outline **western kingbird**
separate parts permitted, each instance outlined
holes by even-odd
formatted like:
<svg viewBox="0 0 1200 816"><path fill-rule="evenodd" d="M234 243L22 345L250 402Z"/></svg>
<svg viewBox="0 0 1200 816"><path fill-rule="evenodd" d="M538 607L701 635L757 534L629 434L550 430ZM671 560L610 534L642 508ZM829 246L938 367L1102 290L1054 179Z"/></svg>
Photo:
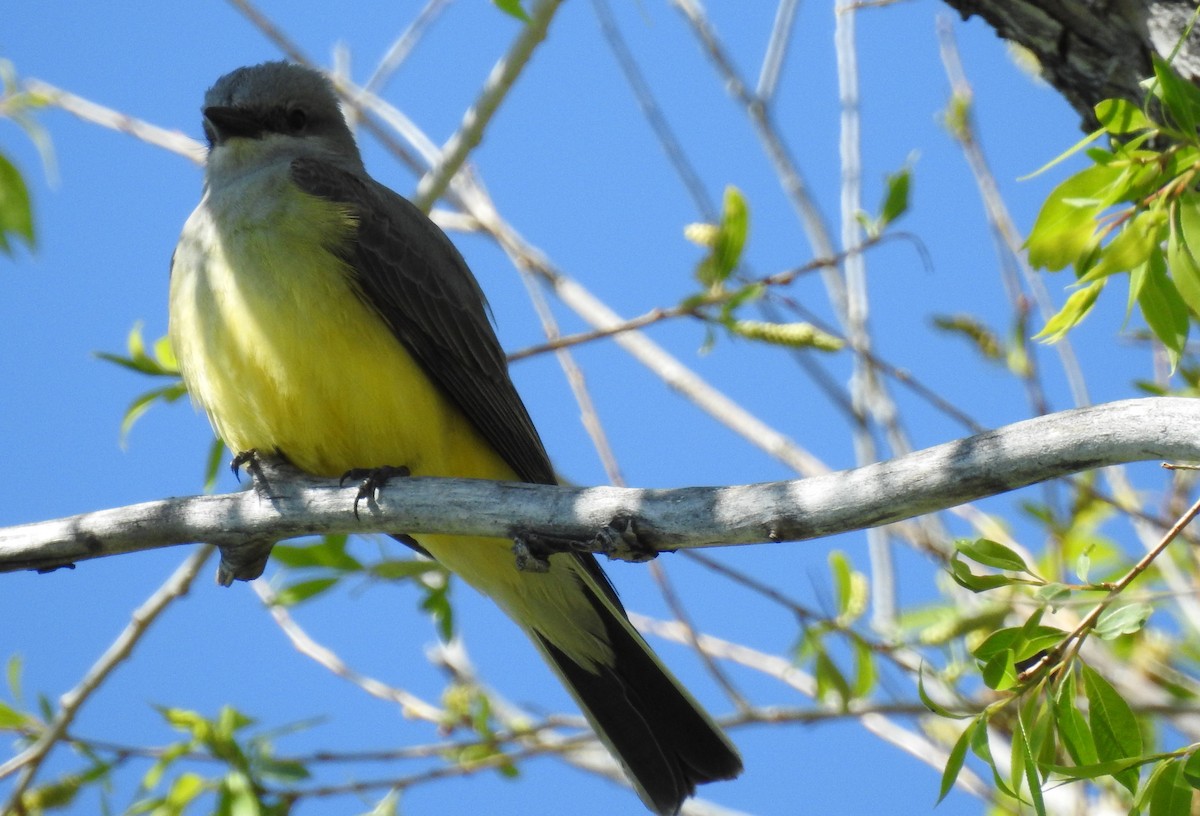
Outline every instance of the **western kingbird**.
<svg viewBox="0 0 1200 816"><path fill-rule="evenodd" d="M416 206L368 176L330 81L314 70L279 61L239 69L220 78L204 97L203 124L209 145L203 198L186 223L171 263L170 338L190 393L233 453L281 454L302 471L332 478L357 469L403 467L413 474L554 484L550 459L512 382L479 285L451 241ZM699 783L736 777L743 765L734 747L632 628L612 586L592 555L555 554L544 573L518 571L506 539L416 535L424 551L494 601L525 631L564 683L649 808L661 814L674 814Z"/></svg>

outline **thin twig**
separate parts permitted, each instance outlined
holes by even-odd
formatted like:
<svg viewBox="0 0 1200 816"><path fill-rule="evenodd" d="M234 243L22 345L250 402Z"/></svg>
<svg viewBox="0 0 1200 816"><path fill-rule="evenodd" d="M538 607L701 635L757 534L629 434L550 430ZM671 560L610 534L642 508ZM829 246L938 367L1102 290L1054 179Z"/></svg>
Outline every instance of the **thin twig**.
<svg viewBox="0 0 1200 816"><path fill-rule="evenodd" d="M75 687L61 697L59 709L53 720L32 745L0 766L0 780L17 771L21 772L5 806L0 809L1 813L20 813L22 797L55 744L62 740L78 712L121 663L127 660L142 637L172 603L187 594L193 581L215 550L210 544L196 548L156 590L132 613L130 621Z"/></svg>
<svg viewBox="0 0 1200 816"><path fill-rule="evenodd" d="M592 0L592 6L600 25L602 33L636 99L639 107L696 207L706 221L715 222L718 216L716 207L708 192L657 102L621 32L606 0Z"/></svg>
<svg viewBox="0 0 1200 816"><path fill-rule="evenodd" d="M749 701L715 660L699 645L698 634L691 618L667 576L664 568L657 561L650 565L651 575L678 624L682 627L687 639L687 644L698 656L708 672L739 711L745 711L751 707Z"/></svg>
<svg viewBox="0 0 1200 816"><path fill-rule="evenodd" d="M951 24L944 16L937 19L937 32L941 56L952 90L952 99L958 101L965 112L958 128L951 128L951 134L959 143L976 182L989 224L996 242L1009 296L1014 308L1018 308L1018 300L1009 273L1014 264L1032 293L1043 321L1048 320L1056 311L1039 275L1031 269L1026 261L1021 239L977 136L971 105L973 91L963 68ZM1076 407L1090 404L1086 383L1078 359L1068 338L1064 338L1053 345L1059 358ZM1032 357L1025 342L1027 357Z"/></svg>
<svg viewBox="0 0 1200 816"><path fill-rule="evenodd" d="M1034 676L1046 668L1056 666L1068 651L1076 653L1096 624L1100 616L1123 591L1147 569L1166 549L1185 527L1189 525L1200 513L1200 499L1197 499L1162 537L1156 546L1149 551L1120 579L1116 582L1112 589L1057 646L1047 652L1034 664L1020 674L1020 679L1025 680Z"/></svg>
<svg viewBox="0 0 1200 816"><path fill-rule="evenodd" d="M41 98L45 103L59 108L87 122L130 135L142 141L184 157L196 164L203 164L206 151L204 145L181 132L160 127L78 96L41 80L31 78L23 80L22 85L27 92Z"/></svg>
<svg viewBox="0 0 1200 816"><path fill-rule="evenodd" d="M304 53L297 43L290 38L253 4L248 0L227 0L284 53L292 61L310 66L315 63Z"/></svg>
<svg viewBox="0 0 1200 816"><path fill-rule="evenodd" d="M404 716L440 724L444 717L444 712L439 708L408 692L356 671L350 667L334 652L313 639L292 617L285 607L275 602L275 595L262 579L251 582L253 589L267 608L272 618L296 649L337 676L355 685L373 697L399 705Z"/></svg>
<svg viewBox="0 0 1200 816"><path fill-rule="evenodd" d="M797 0L780 0L776 13L767 49L763 60L755 93L756 97L765 104L769 104L775 93L786 54L791 41L793 26L799 4Z"/></svg>
<svg viewBox="0 0 1200 816"><path fill-rule="evenodd" d="M862 211L862 167L857 52L855 40L855 11L840 5L835 14L835 44L839 94L840 120L839 153L841 162L840 195L841 242L844 249L856 248L864 238L859 216ZM862 465L880 458L869 421L877 407L894 421L895 409L885 392L872 364L863 354L856 353L850 383L851 404L855 421L851 427L856 463ZM887 530L874 528L866 533L870 569L873 624L878 631L889 632L895 628L898 613L895 566ZM846 298L845 326L847 335L855 351L870 352L871 338L868 326L869 306L865 255L857 253L845 260L844 275Z"/></svg>
<svg viewBox="0 0 1200 816"><path fill-rule="evenodd" d="M555 348L555 355L580 410L581 422L593 445L611 484L624 486L625 482L618 463L586 383L586 377L565 343ZM520 258L513 256L511 260L521 273L521 279L541 322L548 346L563 339L557 322L546 300L545 295L534 275L525 267Z"/></svg>
<svg viewBox="0 0 1200 816"><path fill-rule="evenodd" d="M363 92L378 96L396 71L416 46L421 37L448 4L450 0L428 0L416 17L393 43L380 61L375 70L363 86Z"/></svg>
<svg viewBox="0 0 1200 816"><path fill-rule="evenodd" d="M681 11L720 75L728 92L745 109L787 195L798 215L815 254L820 257L831 257L835 255L835 246L825 218L819 207L810 195L806 181L770 118L763 101L753 95L716 36L698 0L673 0L673 4ZM839 269L826 270L823 277L831 299L839 316L845 315L845 295Z"/></svg>
<svg viewBox="0 0 1200 816"><path fill-rule="evenodd" d="M700 635L697 640L700 648L717 658L753 669L784 683L809 697L817 698L817 683L815 678L797 667L791 660L708 635ZM864 728L883 740L896 746L938 771L943 769L948 759L948 752L920 733L900 726L890 718L875 711L870 710L855 715ZM679 643L688 643L687 635L678 623L661 621L636 613L630 613L630 619L639 630ZM955 784L963 790L981 798L990 798L991 787L965 767Z"/></svg>
<svg viewBox="0 0 1200 816"><path fill-rule="evenodd" d="M529 19L505 55L494 66L474 104L466 111L459 129L444 146L438 162L419 182L411 201L419 208L427 211L446 188L452 178L465 161L470 151L481 142L484 131L531 57L535 48L545 39L550 23L563 0L539 0L529 14Z"/></svg>

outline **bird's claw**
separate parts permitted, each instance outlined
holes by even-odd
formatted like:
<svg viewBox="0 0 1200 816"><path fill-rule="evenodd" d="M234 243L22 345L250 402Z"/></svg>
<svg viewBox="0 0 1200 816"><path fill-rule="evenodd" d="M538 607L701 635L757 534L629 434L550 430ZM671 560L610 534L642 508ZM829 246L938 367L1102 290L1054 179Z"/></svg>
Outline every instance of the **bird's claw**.
<svg viewBox="0 0 1200 816"><path fill-rule="evenodd" d="M359 486L354 501L353 507L355 518L359 519L359 503L365 500L369 502L375 500L379 491L393 478L411 476L411 470L405 466L382 466L373 468L357 468L346 471L339 480L339 485L344 486L347 481L358 480Z"/></svg>

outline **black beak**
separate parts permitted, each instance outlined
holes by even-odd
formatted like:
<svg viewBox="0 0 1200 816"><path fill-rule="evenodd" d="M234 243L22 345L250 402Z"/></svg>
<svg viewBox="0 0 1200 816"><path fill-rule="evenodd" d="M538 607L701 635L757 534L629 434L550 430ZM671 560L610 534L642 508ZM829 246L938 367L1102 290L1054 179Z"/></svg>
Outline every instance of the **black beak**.
<svg viewBox="0 0 1200 816"><path fill-rule="evenodd" d="M263 120L241 108L212 106L204 109L205 130L211 145L221 144L232 138L259 138L265 129Z"/></svg>

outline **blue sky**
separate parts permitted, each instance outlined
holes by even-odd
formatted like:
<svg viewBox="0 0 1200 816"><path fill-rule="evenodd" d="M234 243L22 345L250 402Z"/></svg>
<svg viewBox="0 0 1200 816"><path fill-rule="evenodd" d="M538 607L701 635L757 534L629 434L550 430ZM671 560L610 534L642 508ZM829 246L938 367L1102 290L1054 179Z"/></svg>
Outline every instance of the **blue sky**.
<svg viewBox="0 0 1200 816"><path fill-rule="evenodd" d="M32 188L40 245L0 265L0 527L198 491L210 433L206 420L185 404L151 410L121 447L117 431L126 405L147 383L92 356L94 351L121 351L130 328L140 322L151 339L166 331L167 263L183 222L200 195L201 169L179 157L51 109L39 117L55 147L53 181L22 131L0 120L0 149L20 166ZM702 219L640 113L601 35L589 2L565 3L544 43L472 158L502 214L561 268L625 316L691 295L699 250L683 238L683 226ZM884 176L916 157L912 210L899 225L928 250L928 267L910 241L884 243L867 257L876 348L986 425L995 427L1030 415L1021 387L997 366L982 366L964 342L935 332L929 315L971 312L1006 332L1003 290L981 205L961 153L938 123L949 89L938 56L933 19L949 9L921 0L859 14L865 203L877 205ZM436 738L428 726L407 721L294 652L246 585L220 590L205 577L150 634L80 716L77 733L127 742L170 740L152 705L177 705L211 713L231 703L271 727L322 716L319 726L280 741L280 752L389 747ZM227 70L281 56L232 6L215 2L92 4L48 0L7 10L0 51L17 72L199 139L199 104L206 87ZM620 27L712 199L733 183L751 204L748 268L762 275L807 262L812 251L742 112L732 103L677 12L661 3L613 4ZM938 773L850 723L743 728L732 734L747 760L744 778L701 791L720 805L753 813L820 813L929 812L937 795ZM83 564L71 572L0 575L0 657L23 655L26 690L55 697L75 684L143 600L186 554L178 549ZM580 348L577 355L628 483L639 486L726 484L790 478L793 473L699 412L607 341ZM976 95L978 123L990 161L1019 226L1027 229L1056 175L1017 182L1080 137L1076 116L1055 93L1017 68L990 29L956 21L953 26ZM837 469L855 464L846 422L784 353L722 338L705 354L703 326L676 320L650 334L697 372ZM444 12L384 94L440 144L450 137L492 65L517 34L518 23L481 0L459 0ZM436 700L443 680L422 658L436 634L408 588L362 585L296 611L302 623L357 668ZM831 224L836 221L838 189L838 107L831 7L802 3L773 115ZM539 759L514 783L486 774L419 788L402 800L409 813L638 812L632 793ZM320 4L276 1L262 7L314 60L328 65L333 47L344 45L360 83L420 8L415 2ZM512 700L551 710L572 709L531 648L489 604L460 587L454 597L467 647L483 675ZM701 629L771 653L787 652L798 634L773 608L678 558L662 559ZM514 365L513 373L560 473L583 485L606 481L556 361L546 355ZM865 569L865 535L736 550L718 556L817 608L829 606L827 552L838 547ZM540 341L540 329L524 289L503 254L484 237L454 235L493 304L501 341L513 351ZM1133 396L1130 380L1151 374L1145 355L1109 339L1123 322L1119 295L1090 318L1077 337L1095 401ZM753 80L773 21L773 4L712 3L713 22L741 70ZM901 389L893 388L917 447L961 437L965 431ZM666 660L716 714L731 706L688 650L651 638ZM610 571L629 608L652 615L669 614L645 568L615 563ZM919 555L900 551L902 604L933 600L937 568ZM789 706L808 702L772 679L735 667L733 676L754 701ZM376 178L405 194L416 178L364 137L366 163ZM816 278L798 283L790 294L821 315L831 314ZM1056 409L1072 406L1053 357L1044 352L1049 398ZM942 814L980 813L981 803L956 791L937 810ZM343 799L304 807L302 813L362 811ZM330 771L328 779L386 776L387 767ZM586 328L566 308L555 306L565 332ZM850 368L844 356L826 362L841 383ZM73 767L64 750L49 769ZM94 798L71 812L94 813ZM983 503L1002 512L1012 499Z"/></svg>

